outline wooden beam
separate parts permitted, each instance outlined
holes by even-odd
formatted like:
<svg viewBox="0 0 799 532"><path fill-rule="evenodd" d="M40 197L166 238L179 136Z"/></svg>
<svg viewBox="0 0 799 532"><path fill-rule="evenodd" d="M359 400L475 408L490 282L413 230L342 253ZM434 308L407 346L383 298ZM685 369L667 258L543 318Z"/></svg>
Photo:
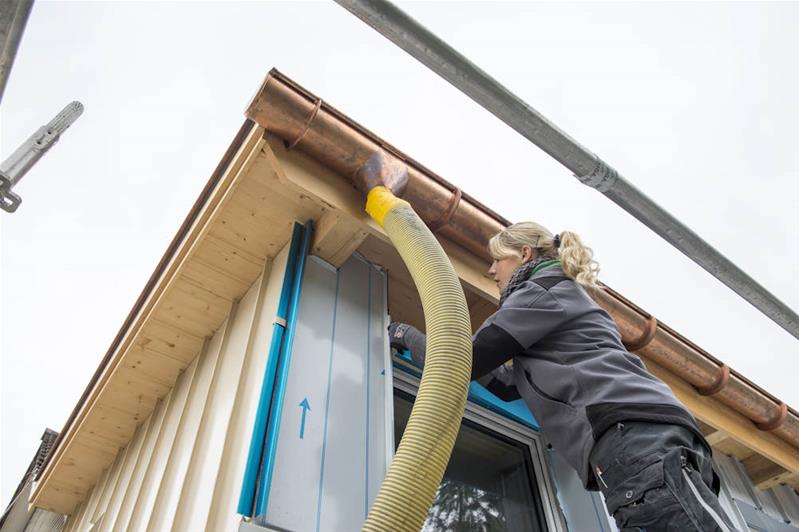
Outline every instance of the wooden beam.
<svg viewBox="0 0 799 532"><path fill-rule="evenodd" d="M709 444L713 447L715 447L729 438L729 434L725 433L726 432L719 430L715 431L705 435L705 438Z"/></svg>
<svg viewBox="0 0 799 532"><path fill-rule="evenodd" d="M736 441L753 450L789 471L799 474L799 449L793 446L769 432L760 431L751 421L729 407L710 397L700 396L691 385L651 360L645 359L646 365L652 373L669 385L675 394L698 419L729 435L729 439Z"/></svg>
<svg viewBox="0 0 799 532"><path fill-rule="evenodd" d="M760 455L754 455L742 461L744 467L753 484L759 488L766 489L761 486L766 482L789 473L786 469L776 464L770 460Z"/></svg>
<svg viewBox="0 0 799 532"><path fill-rule="evenodd" d="M342 177L300 152L286 150L282 141L267 133L263 150L273 166L280 181L298 188L298 192L307 195L326 207L344 213L369 234L384 242L389 242L388 235L365 213L365 197ZM459 277L466 287L494 304L498 303L498 291L495 284L486 274L489 265L466 250L440 237L439 240L449 257Z"/></svg>
<svg viewBox="0 0 799 532"><path fill-rule="evenodd" d="M783 479L783 483L791 487L795 490L799 491L799 474L795 473Z"/></svg>
<svg viewBox="0 0 799 532"><path fill-rule="evenodd" d="M358 223L343 213L331 209L326 211L315 225L313 239L311 246L311 253L320 257L337 268L341 267L357 248L361 245L368 235L367 231L359 227Z"/></svg>

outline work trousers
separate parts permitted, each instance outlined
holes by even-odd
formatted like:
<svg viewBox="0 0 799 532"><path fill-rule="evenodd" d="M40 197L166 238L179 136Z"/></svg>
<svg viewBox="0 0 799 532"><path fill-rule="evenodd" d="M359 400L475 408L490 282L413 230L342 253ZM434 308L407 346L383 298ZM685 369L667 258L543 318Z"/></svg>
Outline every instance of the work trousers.
<svg viewBox="0 0 799 532"><path fill-rule="evenodd" d="M732 532L736 530L717 499L718 487L710 453L699 437L687 428L675 425L635 422L617 423L603 434L592 450L589 461L598 484L605 498L607 507L622 532L635 531L657 532L668 531Z"/></svg>

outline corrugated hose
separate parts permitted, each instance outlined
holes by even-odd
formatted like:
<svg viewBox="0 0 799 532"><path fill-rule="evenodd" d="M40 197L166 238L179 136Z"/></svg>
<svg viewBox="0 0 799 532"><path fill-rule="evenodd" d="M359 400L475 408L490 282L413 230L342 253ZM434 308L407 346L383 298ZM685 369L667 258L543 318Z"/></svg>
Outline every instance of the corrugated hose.
<svg viewBox="0 0 799 532"><path fill-rule="evenodd" d="M464 412L471 375L472 347L470 318L463 291L457 275L446 254L436 239L408 202L397 198L387 187L377 186L368 191L366 210L385 230L412 275L423 306L427 336L426 360L418 394L398 449L362 530L367 531L416 532L422 528L451 455Z"/></svg>

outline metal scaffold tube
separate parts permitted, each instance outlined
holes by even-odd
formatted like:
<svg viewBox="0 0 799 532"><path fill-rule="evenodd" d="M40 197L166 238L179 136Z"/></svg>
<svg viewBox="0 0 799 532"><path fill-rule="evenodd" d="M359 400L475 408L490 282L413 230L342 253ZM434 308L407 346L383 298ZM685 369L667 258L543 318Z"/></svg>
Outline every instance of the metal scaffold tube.
<svg viewBox="0 0 799 532"><path fill-rule="evenodd" d="M630 183L613 168L550 122L538 112L466 58L390 2L383 0L335 0L341 5L446 80L569 169L579 181L601 192L746 300L795 337L799 339L799 315L699 236Z"/></svg>

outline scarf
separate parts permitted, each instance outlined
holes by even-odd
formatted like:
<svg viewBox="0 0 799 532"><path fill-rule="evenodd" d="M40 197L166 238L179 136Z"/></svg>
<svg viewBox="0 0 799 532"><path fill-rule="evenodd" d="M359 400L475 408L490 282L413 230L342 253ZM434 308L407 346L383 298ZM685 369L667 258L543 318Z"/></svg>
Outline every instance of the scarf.
<svg viewBox="0 0 799 532"><path fill-rule="evenodd" d="M499 306L500 308L508 296L516 290L520 285L528 280L536 272L549 266L560 266L560 261L549 257L539 257L534 260L524 263L514 271L505 289L501 295Z"/></svg>

